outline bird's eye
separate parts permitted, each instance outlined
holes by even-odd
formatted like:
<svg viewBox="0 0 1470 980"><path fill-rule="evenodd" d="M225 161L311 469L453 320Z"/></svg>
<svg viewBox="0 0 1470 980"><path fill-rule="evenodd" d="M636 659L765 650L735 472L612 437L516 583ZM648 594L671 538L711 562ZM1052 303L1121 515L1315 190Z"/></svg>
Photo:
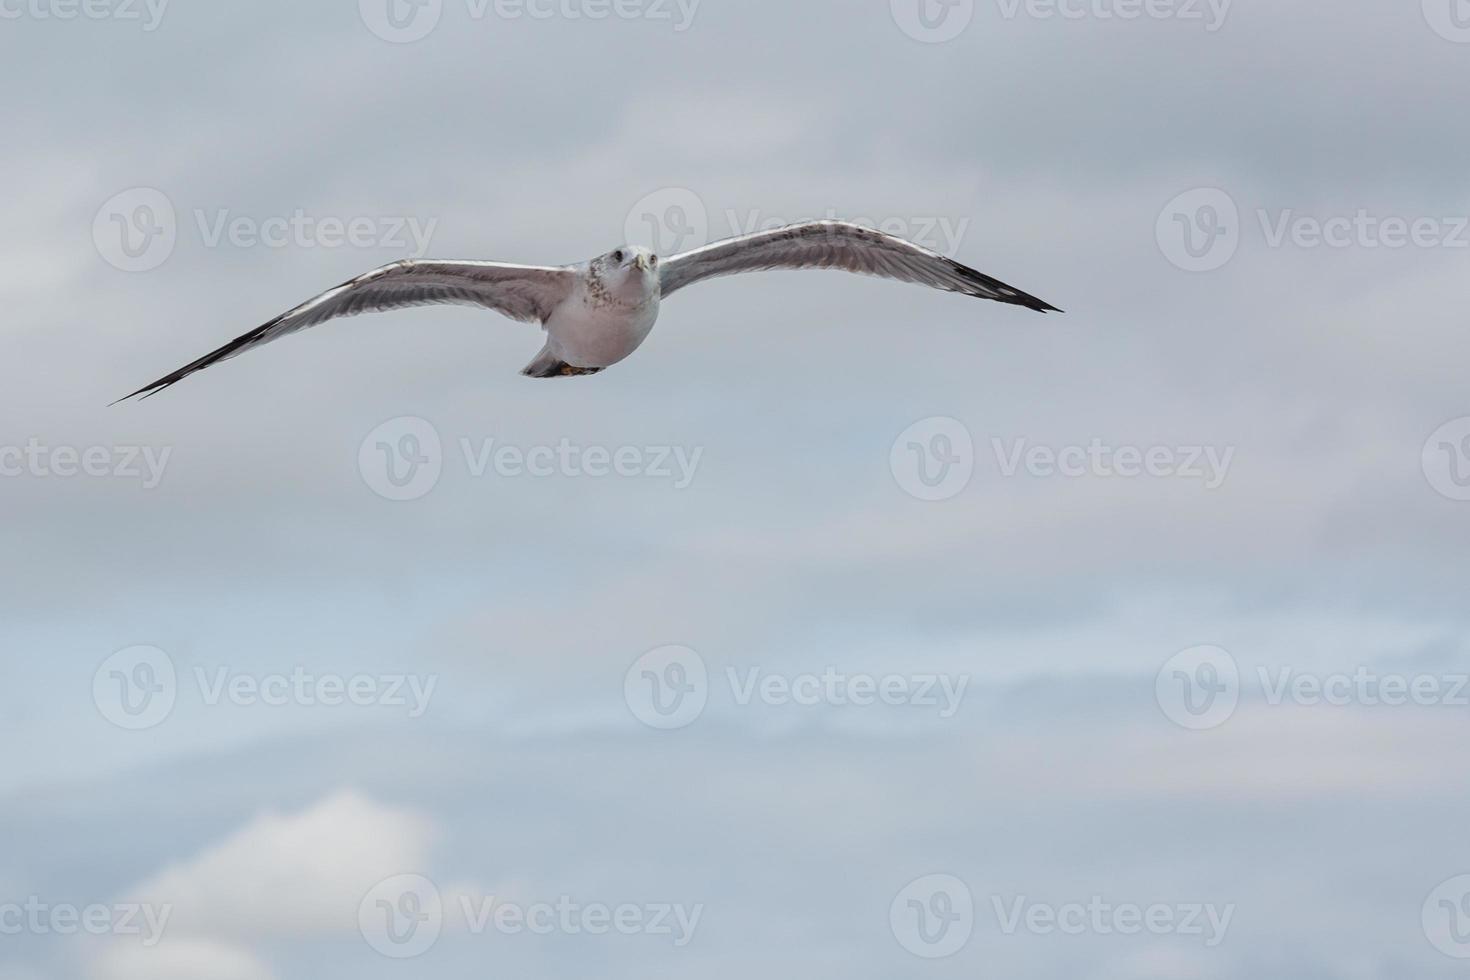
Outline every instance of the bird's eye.
<svg viewBox="0 0 1470 980"><path fill-rule="evenodd" d="M622 263L625 257L623 250L618 250L613 253L613 260L618 263Z"/></svg>

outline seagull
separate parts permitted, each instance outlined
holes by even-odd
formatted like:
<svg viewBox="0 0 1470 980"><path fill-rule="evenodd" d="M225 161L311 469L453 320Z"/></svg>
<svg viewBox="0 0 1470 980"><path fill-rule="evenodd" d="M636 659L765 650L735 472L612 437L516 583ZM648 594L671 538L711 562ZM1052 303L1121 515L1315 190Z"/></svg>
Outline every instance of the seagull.
<svg viewBox="0 0 1470 980"><path fill-rule="evenodd" d="M661 301L690 285L717 277L767 270L832 269L902 281L1045 312L1062 312L1048 303L928 249L873 229L840 221L817 221L739 236L663 259L644 247L625 245L584 263L554 268L473 261L404 260L376 269L327 291L122 399L149 398L197 372L279 338L340 317L425 305L456 304L492 310L515 320L541 324L547 335L544 348L520 373L533 379L592 376L626 359L644 343L659 316Z"/></svg>

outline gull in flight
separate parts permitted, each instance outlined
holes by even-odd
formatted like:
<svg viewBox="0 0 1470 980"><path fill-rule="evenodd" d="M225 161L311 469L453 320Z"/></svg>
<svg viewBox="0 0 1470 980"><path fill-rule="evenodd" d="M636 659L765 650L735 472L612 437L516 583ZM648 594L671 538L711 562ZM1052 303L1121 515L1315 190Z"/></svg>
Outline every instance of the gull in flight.
<svg viewBox="0 0 1470 980"><path fill-rule="evenodd" d="M406 260L384 266L326 292L120 400L152 396L198 371L281 337L340 317L423 305L454 304L486 308L517 320L540 323L548 336L544 347L521 373L534 379L594 375L627 358L645 341L658 317L661 301L687 286L716 277L766 270L833 269L903 281L1046 312L1061 312L1046 302L923 247L859 225L822 220L733 238L662 260L647 249L626 245L585 263L559 267L520 266L490 262Z"/></svg>

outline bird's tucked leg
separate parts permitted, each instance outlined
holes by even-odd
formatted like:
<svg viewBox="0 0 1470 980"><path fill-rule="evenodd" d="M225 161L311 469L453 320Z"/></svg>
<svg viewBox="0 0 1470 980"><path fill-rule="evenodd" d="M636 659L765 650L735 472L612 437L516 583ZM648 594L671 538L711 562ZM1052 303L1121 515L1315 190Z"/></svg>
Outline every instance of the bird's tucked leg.
<svg viewBox="0 0 1470 980"><path fill-rule="evenodd" d="M574 366L562 360L560 355L549 346L540 352L536 358L521 371L521 375L539 379L565 377L590 376L601 372L604 368L590 368Z"/></svg>

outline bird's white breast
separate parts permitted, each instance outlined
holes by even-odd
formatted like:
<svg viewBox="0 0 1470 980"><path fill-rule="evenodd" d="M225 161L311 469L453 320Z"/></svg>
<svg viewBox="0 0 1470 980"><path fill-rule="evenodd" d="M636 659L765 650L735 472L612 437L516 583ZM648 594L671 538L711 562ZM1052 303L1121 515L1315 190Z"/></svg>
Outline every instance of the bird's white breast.
<svg viewBox="0 0 1470 980"><path fill-rule="evenodd" d="M606 368L630 356L646 339L658 317L659 299L655 286L641 301L630 304L610 302L589 290L584 281L554 312L546 324L547 331L567 362L582 367Z"/></svg>

